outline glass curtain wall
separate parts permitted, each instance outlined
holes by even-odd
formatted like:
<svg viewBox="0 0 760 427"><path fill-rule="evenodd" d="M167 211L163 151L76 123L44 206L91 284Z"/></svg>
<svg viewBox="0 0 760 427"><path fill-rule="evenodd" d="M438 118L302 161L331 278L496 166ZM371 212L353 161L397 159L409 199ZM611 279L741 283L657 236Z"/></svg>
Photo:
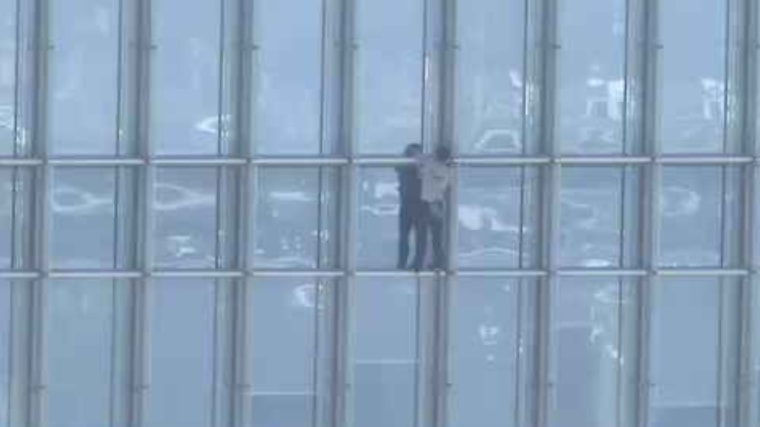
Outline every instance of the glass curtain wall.
<svg viewBox="0 0 760 427"><path fill-rule="evenodd" d="M760 293L756 289L760 249L758 163L760 5L747 0L0 0L0 427L97 427L108 426L271 427L760 427ZM404 209L399 176L417 166L403 151L417 143L426 155L443 145L453 152L443 214L444 268L412 270L400 258ZM410 259L421 246L413 225L408 237Z"/></svg>

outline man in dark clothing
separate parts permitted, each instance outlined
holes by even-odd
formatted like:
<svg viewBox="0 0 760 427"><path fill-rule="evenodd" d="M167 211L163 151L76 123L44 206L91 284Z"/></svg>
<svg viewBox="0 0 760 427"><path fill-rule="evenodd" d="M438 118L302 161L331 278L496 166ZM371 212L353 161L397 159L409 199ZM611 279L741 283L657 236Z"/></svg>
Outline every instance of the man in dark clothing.
<svg viewBox="0 0 760 427"><path fill-rule="evenodd" d="M432 236L433 259L431 267L435 269L444 269L446 264L446 256L444 246L445 202L451 179L451 169L450 165L451 155L449 149L444 146L439 146L433 155L421 159L418 166L421 185L420 199L421 197L418 225L417 242L422 243L417 246L413 268L418 271L422 269L426 256L428 229Z"/></svg>
<svg viewBox="0 0 760 427"><path fill-rule="evenodd" d="M420 238L420 223L422 202L421 201L421 181L417 164L404 164L396 167L396 172L398 176L399 186L399 198L400 202L399 217L399 236L397 269L407 269L407 261L409 254L409 236L413 227L415 231L415 246L425 245ZM419 144L409 144L404 151L404 156L417 159L422 153L422 146Z"/></svg>

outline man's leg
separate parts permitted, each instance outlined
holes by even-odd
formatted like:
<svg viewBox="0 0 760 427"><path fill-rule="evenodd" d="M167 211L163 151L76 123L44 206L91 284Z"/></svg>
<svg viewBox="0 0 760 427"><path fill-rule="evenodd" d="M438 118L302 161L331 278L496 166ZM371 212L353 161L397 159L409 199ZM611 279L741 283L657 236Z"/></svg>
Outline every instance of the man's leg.
<svg viewBox="0 0 760 427"><path fill-rule="evenodd" d="M413 223L413 216L409 207L401 206L399 213L399 234L397 268L400 269L404 269L407 267L407 263L409 252L409 236Z"/></svg>
<svg viewBox="0 0 760 427"><path fill-rule="evenodd" d="M446 266L446 262L443 233L444 233L444 224L443 215L434 217L430 222L431 224L433 250L434 252L434 258L433 262L434 268L442 269Z"/></svg>
<svg viewBox="0 0 760 427"><path fill-rule="evenodd" d="M418 271L423 269L426 256L428 227L430 223L430 214L429 205L424 202L419 205L417 212L415 224L416 228L415 255L413 264L413 268Z"/></svg>

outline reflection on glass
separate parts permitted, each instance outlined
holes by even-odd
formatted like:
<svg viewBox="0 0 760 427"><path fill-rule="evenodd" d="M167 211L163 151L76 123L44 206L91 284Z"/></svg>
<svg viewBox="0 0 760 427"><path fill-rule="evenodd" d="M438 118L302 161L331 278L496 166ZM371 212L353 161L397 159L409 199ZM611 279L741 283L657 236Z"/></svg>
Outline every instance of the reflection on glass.
<svg viewBox="0 0 760 427"><path fill-rule="evenodd" d="M602 2L591 0L560 0L560 38L562 42L562 49L558 51L561 70L558 94L559 102L558 118L559 122L557 138L561 143L563 153L600 153L621 152L623 148L622 132L624 119L626 24L627 0L610 0Z"/></svg>
<svg viewBox="0 0 760 427"><path fill-rule="evenodd" d="M66 169L54 170L52 190L50 196L50 204L52 212L52 234L51 263L54 268L95 268L106 269L115 267L116 250L114 236L115 216L115 173L113 169L96 168L74 169Z"/></svg>
<svg viewBox="0 0 760 427"><path fill-rule="evenodd" d="M11 333L10 329L11 323L11 284L4 280L0 280L0 426L6 427L9 426L9 416L8 409L9 397L11 344L10 346Z"/></svg>
<svg viewBox="0 0 760 427"><path fill-rule="evenodd" d="M315 385L314 380L315 361L317 356L316 316L320 301L317 287L313 280L260 280L251 284L249 303L252 316L251 334L252 338L253 418L252 427L287 426L313 426Z"/></svg>
<svg viewBox="0 0 760 427"><path fill-rule="evenodd" d="M12 240L14 224L14 216L13 214L14 206L12 170L8 169L0 169L0 268L7 269L11 267Z"/></svg>
<svg viewBox="0 0 760 427"><path fill-rule="evenodd" d="M458 5L456 30L458 47L457 56L456 136L461 152L481 154L515 154L523 152L522 131L524 77L523 73L525 0L469 0Z"/></svg>
<svg viewBox="0 0 760 427"><path fill-rule="evenodd" d="M362 267L385 268L395 268L397 260L399 213L398 179L393 168L362 168L359 173L359 190L358 202L359 206L357 244L357 264Z"/></svg>
<svg viewBox="0 0 760 427"><path fill-rule="evenodd" d="M622 263L621 240L632 232L624 233L623 213L637 208L633 206L624 206L624 180L631 180L637 177L630 169L627 176L623 168L567 168L562 170L562 185L560 195L560 264L564 266L585 267L620 267Z"/></svg>
<svg viewBox="0 0 760 427"><path fill-rule="evenodd" d="M15 100L16 70L16 9L17 1L1 1L0 6L0 49L0 155L6 156L14 153L14 141L15 115L16 111Z"/></svg>
<svg viewBox="0 0 760 427"><path fill-rule="evenodd" d="M717 279L701 279L690 278L662 280L655 288L652 331L652 373L655 387L651 396L650 427L690 426L695 427L718 427L718 382L719 356L721 347L719 327L721 323L719 307L721 286L732 286L731 282L722 283Z"/></svg>
<svg viewBox="0 0 760 427"><path fill-rule="evenodd" d="M618 424L618 396L623 378L620 371L624 368L623 360L628 360L629 349L623 348L623 338L620 334L620 314L621 304L632 304L631 294L624 282L612 279L564 279L557 284L552 303L553 310L552 339L555 346L552 355L556 380L554 404L550 411L550 425L557 427L608 427Z"/></svg>
<svg viewBox="0 0 760 427"><path fill-rule="evenodd" d="M110 423L111 409L111 378L121 378L120 374L112 377L114 355L112 354L113 308L114 283L110 281L50 281L48 288L47 321L48 329L47 360L48 388L47 425L54 427L101 427Z"/></svg>
<svg viewBox="0 0 760 427"><path fill-rule="evenodd" d="M356 55L356 122L357 139L360 151L367 153L400 153L407 144L420 141L422 121L422 87L423 59L422 48L424 16L423 11L423 0L357 0L356 33L358 48Z"/></svg>
<svg viewBox="0 0 760 427"><path fill-rule="evenodd" d="M254 27L258 47L256 62L259 79L257 86L254 117L255 145L260 152L268 154L313 154L323 152L320 147L321 137L321 102L322 5L322 1L282 0L263 0L254 2Z"/></svg>
<svg viewBox="0 0 760 427"><path fill-rule="evenodd" d="M51 151L57 154L90 154L111 155L116 153L118 84L120 23L120 0L52 0L50 6L51 33L50 38L56 49L50 51L50 63L49 132Z"/></svg>
<svg viewBox="0 0 760 427"><path fill-rule="evenodd" d="M254 263L257 267L278 268L320 268L336 266L337 258L337 202L334 191L337 180L337 171L329 168L260 168L256 182L255 201L255 242Z"/></svg>
<svg viewBox="0 0 760 427"><path fill-rule="evenodd" d="M724 150L723 139L725 104L725 71L726 17L728 6L727 0L669 0L660 3L661 36L664 47L662 57L662 104L661 133L663 152L720 152Z"/></svg>
<svg viewBox="0 0 760 427"><path fill-rule="evenodd" d="M362 280L356 284L354 305L355 315L353 368L355 377L354 400L354 415L355 423L364 427L413 427L415 423L418 358L417 348L418 330L417 316L418 298L418 288L415 280L395 279L393 281L383 280Z"/></svg>
<svg viewBox="0 0 760 427"><path fill-rule="evenodd" d="M538 216L536 201L536 189L537 171L525 168L462 168L459 174L460 188L458 198L458 219L459 225L458 248L459 266L465 268L513 268L529 266L532 262L528 255L535 250L535 227Z"/></svg>
<svg viewBox="0 0 760 427"><path fill-rule="evenodd" d="M152 77L152 137L158 154L217 154L219 142L220 82L220 17L222 1L157 0L152 2L153 34L156 50L152 57L153 70Z"/></svg>
<svg viewBox="0 0 760 427"><path fill-rule="evenodd" d="M183 426L190 427L207 427L212 425L213 379L215 375L215 285L214 281L190 280L161 280L153 283L151 287L150 328L150 348L151 384L145 424L149 427Z"/></svg>
<svg viewBox="0 0 760 427"><path fill-rule="evenodd" d="M155 228L154 232L155 260L156 266L162 268L214 268L216 259L217 223L216 207L217 201L217 168L167 168L158 170L154 190Z"/></svg>
<svg viewBox="0 0 760 427"><path fill-rule="evenodd" d="M524 386L532 373L526 368L533 357L530 334L524 320L532 315L529 297L525 298L531 291L530 283L510 280L470 279L458 281L455 290L456 299L451 320L451 348L450 361L452 386L449 407L449 426L454 427L515 427L521 424L519 420L519 403L527 403Z"/></svg>
<svg viewBox="0 0 760 427"><path fill-rule="evenodd" d="M666 167L663 172L660 214L661 240L661 266L689 267L730 265L734 261L724 253L724 244L729 244L735 237L737 227L724 227L724 222L729 221L739 213L736 207L736 186L730 184L734 180L729 177L736 171L729 171L725 182L723 167ZM723 204L726 204L725 216Z"/></svg>

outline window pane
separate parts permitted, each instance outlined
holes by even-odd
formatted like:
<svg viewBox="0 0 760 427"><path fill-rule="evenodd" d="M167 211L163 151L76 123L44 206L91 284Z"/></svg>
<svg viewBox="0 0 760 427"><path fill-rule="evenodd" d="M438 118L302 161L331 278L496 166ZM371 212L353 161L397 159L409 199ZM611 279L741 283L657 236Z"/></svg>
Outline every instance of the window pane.
<svg viewBox="0 0 760 427"><path fill-rule="evenodd" d="M209 427L212 423L213 383L215 375L215 285L214 281L189 280L160 280L151 285L150 330L150 349L151 385L145 424L149 427L179 426L194 427Z"/></svg>
<svg viewBox="0 0 760 427"><path fill-rule="evenodd" d="M107 155L116 153L118 85L120 23L119 19L120 9L119 0L51 0L51 41L55 47L50 53L49 138L52 152L58 154L82 153Z"/></svg>
<svg viewBox="0 0 760 427"><path fill-rule="evenodd" d="M114 357L112 353L114 310L113 303L114 283L110 281L50 281L48 288L47 320L48 328L47 364L48 382L48 425L52 427L101 427L111 422L111 387L113 378L123 378L123 375L112 375Z"/></svg>
<svg viewBox="0 0 760 427"><path fill-rule="evenodd" d="M626 26L626 0L610 0L602 2L594 0L560 0L560 37L563 47L558 51L561 68L559 90L558 136L564 153L601 153L620 152L624 149L622 137L624 113Z"/></svg>
<svg viewBox="0 0 760 427"><path fill-rule="evenodd" d="M337 251L338 201L334 190L337 182L337 171L329 168L260 168L255 193L255 251L254 262L257 267L280 268L316 268L335 267L337 260Z"/></svg>
<svg viewBox="0 0 760 427"><path fill-rule="evenodd" d="M0 170L0 268L7 269L11 267L12 242L14 223L14 217L13 213L14 209L13 184L13 170L4 168Z"/></svg>
<svg viewBox="0 0 760 427"><path fill-rule="evenodd" d="M218 132L220 101L219 85L221 0L188 1L184 0L155 0L153 4L153 37L157 48L152 57L153 70L152 97L152 137L158 154L218 154Z"/></svg>
<svg viewBox="0 0 760 427"><path fill-rule="evenodd" d="M418 328L418 284L413 280L397 279L387 280L362 280L356 284L354 306L355 314L354 343L355 347L353 364L355 379L354 414L355 424L365 427L413 427L415 422L415 408L419 357L417 352Z"/></svg>
<svg viewBox="0 0 760 427"><path fill-rule="evenodd" d="M663 151L668 152L724 152L723 138L725 102L725 57L727 0L674 0L661 2L661 36L664 47L662 57L662 105L661 132Z"/></svg>
<svg viewBox="0 0 760 427"><path fill-rule="evenodd" d="M524 151L522 130L523 116L525 0L471 0L459 4L457 10L457 95L456 118L458 122L456 128L460 151L466 153L493 154L515 154Z"/></svg>
<svg viewBox="0 0 760 427"><path fill-rule="evenodd" d="M468 279L458 281L455 290L456 303L452 307L450 368L453 386L450 393L449 422L450 427L515 427L526 424L519 414L529 403L527 384L532 374L532 360L535 355L533 347L531 319L535 316L533 305L533 282L517 280Z"/></svg>
<svg viewBox="0 0 760 427"><path fill-rule="evenodd" d="M696 427L717 427L719 354L721 354L720 327L721 323L720 312L721 286L734 286L730 281L724 283L716 279L664 279L655 288L655 303L653 311L652 372L655 385L651 399L651 409L650 426L655 427L687 426Z"/></svg>
<svg viewBox="0 0 760 427"><path fill-rule="evenodd" d="M269 154L319 153L325 151L320 146L321 141L322 17L322 1L284 0L263 0L254 2L258 50L256 60L256 71L259 76L254 122L255 144L259 151Z"/></svg>
<svg viewBox="0 0 760 427"><path fill-rule="evenodd" d="M155 219L155 265L161 268L214 268L216 256L217 222L216 208L217 200L217 168L167 168L158 170L154 189Z"/></svg>
<svg viewBox="0 0 760 427"><path fill-rule="evenodd" d="M631 168L608 168L604 167L584 168L569 167L562 170L560 218L560 262L563 266L586 267L620 267L627 264L622 257L633 252L631 246L638 237L630 222L637 214L638 204L631 204L632 199L638 200L637 193L633 198L625 191L631 191L630 187L639 181L638 171Z"/></svg>
<svg viewBox="0 0 760 427"><path fill-rule="evenodd" d="M718 167L666 167L663 172L660 218L661 236L661 265L677 267L696 266L727 266L735 264L738 260L732 252L737 243L737 231L740 226L736 218L739 213L736 206L738 195L737 170Z"/></svg>
<svg viewBox="0 0 760 427"><path fill-rule="evenodd" d="M0 6L0 155L6 156L14 153L14 135L16 107L15 102L16 70L16 1L1 1Z"/></svg>
<svg viewBox="0 0 760 427"><path fill-rule="evenodd" d="M115 223L121 218L115 217L116 185L116 174L113 169L97 168L72 169L67 168L54 170L50 204L52 211L52 267L61 269L72 268L96 268L103 269L114 268L117 264L115 257L117 252L114 230Z"/></svg>
<svg viewBox="0 0 760 427"><path fill-rule="evenodd" d="M458 249L459 266L465 268L508 268L527 267L535 264L532 255L536 248L536 227L538 218L537 205L537 170L525 168L462 168L459 173L460 187L458 198L458 220L459 224Z"/></svg>
<svg viewBox="0 0 760 427"><path fill-rule="evenodd" d="M315 282L308 280L262 280L253 282L249 303L252 316L252 331L253 427L284 426L313 426L315 385L314 380L317 351L316 334L319 298ZM276 333L272 328L272 324L277 326Z"/></svg>
<svg viewBox="0 0 760 427"><path fill-rule="evenodd" d="M550 409L551 427L605 427L618 425L619 394L623 392L622 387L631 386L622 372L627 365L624 361L637 359L630 348L624 347L626 337L620 336L624 326L620 324L623 307L634 303L633 290L627 282L613 278L609 279L563 279L556 285L552 303L553 312L552 339L555 347L552 352L553 371L557 373L554 404Z"/></svg>
<svg viewBox="0 0 760 427"><path fill-rule="evenodd" d="M11 283L4 280L0 280L0 426L5 427L9 427L10 419L8 411L9 407L10 391L10 382L11 374L10 369L11 349L11 320L12 310L11 299Z"/></svg>
<svg viewBox="0 0 760 427"><path fill-rule="evenodd" d="M422 46L424 18L422 0L356 0L356 36L359 47L356 53L356 134L360 151L370 153L400 153L407 144L421 141L422 80L423 64Z"/></svg>
<svg viewBox="0 0 760 427"><path fill-rule="evenodd" d="M359 205L357 245L357 262L360 267L392 268L396 266L397 259L399 232L399 210L398 183L394 168L362 168L359 172Z"/></svg>

